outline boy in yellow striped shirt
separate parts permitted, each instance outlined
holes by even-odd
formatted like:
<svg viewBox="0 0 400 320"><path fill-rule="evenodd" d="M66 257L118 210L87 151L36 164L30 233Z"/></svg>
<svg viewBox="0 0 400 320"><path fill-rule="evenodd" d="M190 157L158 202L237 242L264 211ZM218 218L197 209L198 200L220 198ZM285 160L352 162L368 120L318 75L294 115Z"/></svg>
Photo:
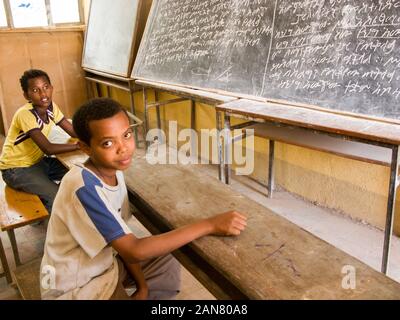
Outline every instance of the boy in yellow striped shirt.
<svg viewBox="0 0 400 320"><path fill-rule="evenodd" d="M78 143L58 144L51 143L48 139L51 130L54 125L58 125L72 137L76 136L71 124L64 116L59 108L52 100L53 89L48 74L41 70L32 69L24 72L20 81L24 96L28 101L25 105L18 109L14 115L0 157L0 168L2 177L6 184L15 189L38 195L50 214L51 212L53 201L58 189L58 184L54 181L60 181L67 171L57 159L49 156L56 154L73 151L79 148Z"/></svg>

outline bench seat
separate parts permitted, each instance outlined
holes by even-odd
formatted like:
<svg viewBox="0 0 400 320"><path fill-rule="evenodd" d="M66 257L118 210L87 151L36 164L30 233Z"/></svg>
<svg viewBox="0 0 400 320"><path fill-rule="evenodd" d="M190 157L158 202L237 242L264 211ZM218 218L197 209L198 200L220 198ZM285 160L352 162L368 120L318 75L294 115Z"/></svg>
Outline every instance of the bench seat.
<svg viewBox="0 0 400 320"><path fill-rule="evenodd" d="M7 186L0 176L0 231L7 231L11 244L14 256L16 267L21 264L14 230L32 223L46 219L49 215L46 209L37 195L22 192L11 188ZM8 283L12 283L12 279L5 253L5 251L0 238L0 257L4 272L0 275L6 276Z"/></svg>

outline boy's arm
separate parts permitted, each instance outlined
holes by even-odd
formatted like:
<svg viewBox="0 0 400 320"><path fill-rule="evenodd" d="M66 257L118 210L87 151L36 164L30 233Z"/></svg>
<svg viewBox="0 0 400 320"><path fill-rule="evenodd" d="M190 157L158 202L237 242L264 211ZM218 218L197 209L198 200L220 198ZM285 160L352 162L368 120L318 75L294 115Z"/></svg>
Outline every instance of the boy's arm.
<svg viewBox="0 0 400 320"><path fill-rule="evenodd" d="M62 129L72 137L77 138L77 136L75 132L74 131L72 124L65 118L63 118L58 124Z"/></svg>
<svg viewBox="0 0 400 320"><path fill-rule="evenodd" d="M39 129L35 129L30 131L29 134L30 137L38 146L45 154L50 155L68 152L74 151L79 149L79 145L77 143L69 144L55 144L50 142L47 138Z"/></svg>
<svg viewBox="0 0 400 320"><path fill-rule="evenodd" d="M159 235L138 239L134 235L130 234L121 237L111 242L112 246L127 263L134 263L155 257L161 256L171 252L192 241L203 236L211 234L218 235L239 235L242 230L244 230L246 223L246 217L238 212L232 211L226 213L220 214L210 218L202 220L180 228Z"/></svg>
<svg viewBox="0 0 400 320"><path fill-rule="evenodd" d="M139 263L128 263L124 261L125 266L126 268L135 280L137 289L132 296L133 299L138 300L146 300L148 297L148 287L141 267Z"/></svg>

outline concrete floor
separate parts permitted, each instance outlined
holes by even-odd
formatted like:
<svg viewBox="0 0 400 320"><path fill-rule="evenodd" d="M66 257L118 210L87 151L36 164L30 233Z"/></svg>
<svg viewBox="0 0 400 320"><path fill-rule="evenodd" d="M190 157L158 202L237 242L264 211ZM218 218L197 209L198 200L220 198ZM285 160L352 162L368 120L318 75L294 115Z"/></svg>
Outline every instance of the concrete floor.
<svg viewBox="0 0 400 320"><path fill-rule="evenodd" d="M265 187L246 177L233 177L232 185L234 189L265 206L299 226L360 260L375 269L380 270L383 241L383 231L366 224L353 220L341 214L329 209L318 207L291 194L281 190L275 191L272 199L267 198ZM27 226L16 230L16 236L22 262L26 262L42 255L46 229L43 224L38 226ZM182 290L176 299L215 299L213 295L209 292L187 271L183 267L182 276ZM388 276L400 283L400 238L393 236ZM0 300L7 299L21 299L18 292L13 286L7 285L4 276L0 281ZM0 234L11 269L15 269L12 252L7 234L2 231ZM136 236L144 236L149 233L136 219L132 218L129 224ZM198 170L217 178L217 166L198 165Z"/></svg>

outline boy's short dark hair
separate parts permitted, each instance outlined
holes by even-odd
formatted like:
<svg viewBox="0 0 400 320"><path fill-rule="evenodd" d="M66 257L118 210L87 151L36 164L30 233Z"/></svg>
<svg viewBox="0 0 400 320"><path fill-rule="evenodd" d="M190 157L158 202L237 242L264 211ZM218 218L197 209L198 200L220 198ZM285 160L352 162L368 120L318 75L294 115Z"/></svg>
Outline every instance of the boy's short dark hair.
<svg viewBox="0 0 400 320"><path fill-rule="evenodd" d="M26 71L25 71L23 75L21 77L19 81L22 88L25 93L27 92L29 87L28 85L28 81L31 79L37 78L40 77L45 77L49 83L50 85L51 83L50 79L47 73L41 70L37 69L31 69Z"/></svg>
<svg viewBox="0 0 400 320"><path fill-rule="evenodd" d="M92 135L90 131L89 125L90 121L106 119L112 117L118 113L122 111L127 115L126 110L116 101L112 99L108 98L96 98L90 100L81 106L75 113L73 117L73 128L79 139L88 145L90 145L90 140Z"/></svg>

